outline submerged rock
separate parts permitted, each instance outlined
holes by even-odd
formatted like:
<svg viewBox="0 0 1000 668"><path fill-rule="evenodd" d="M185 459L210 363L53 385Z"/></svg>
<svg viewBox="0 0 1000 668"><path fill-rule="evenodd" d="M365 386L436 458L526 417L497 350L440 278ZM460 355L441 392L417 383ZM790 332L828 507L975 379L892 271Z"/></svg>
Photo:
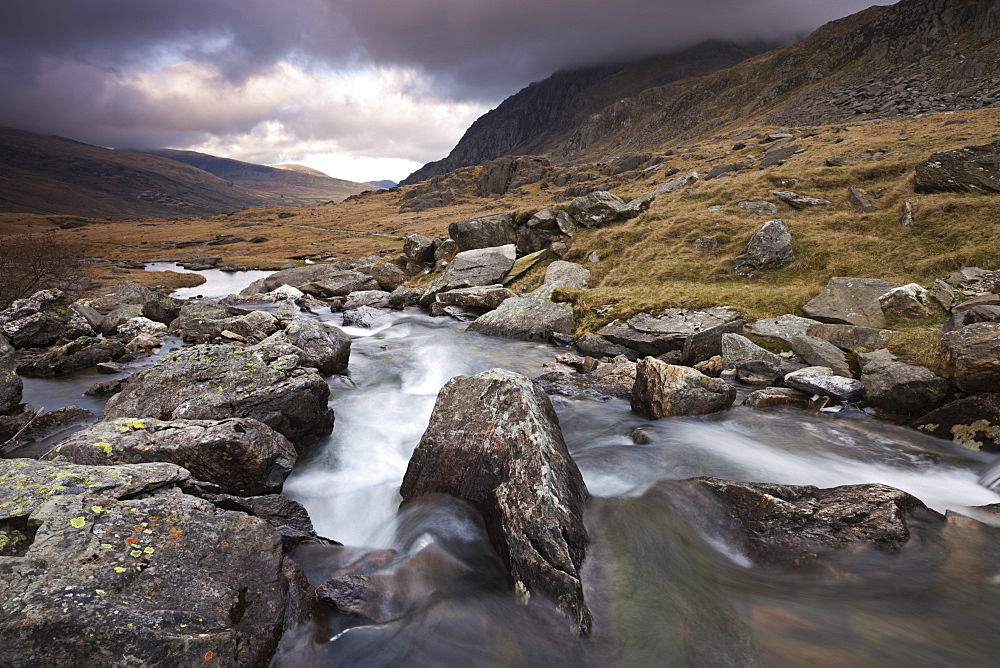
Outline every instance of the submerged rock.
<svg viewBox="0 0 1000 668"><path fill-rule="evenodd" d="M632 410L650 419L687 415L703 415L723 410L732 405L736 396L736 389L720 379L708 377L689 367L670 365L650 356L639 360L636 369L636 378L631 399Z"/></svg>
<svg viewBox="0 0 1000 668"><path fill-rule="evenodd" d="M590 613L584 602L579 573L588 541L582 517L584 504L589 496L579 470L566 449L557 417L545 392L529 379L498 368L473 376L453 378L440 392L430 422L411 459L400 492L405 502L426 494L445 493L470 501L482 512L491 541L513 576L516 591L524 598L534 592L551 598L573 620L574 628L583 635L590 632Z"/></svg>

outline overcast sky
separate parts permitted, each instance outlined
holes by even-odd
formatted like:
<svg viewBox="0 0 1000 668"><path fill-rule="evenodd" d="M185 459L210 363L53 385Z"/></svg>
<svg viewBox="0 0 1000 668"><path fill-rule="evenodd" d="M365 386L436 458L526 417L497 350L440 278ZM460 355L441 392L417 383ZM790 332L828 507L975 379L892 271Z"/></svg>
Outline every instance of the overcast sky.
<svg viewBox="0 0 1000 668"><path fill-rule="evenodd" d="M671 51L709 38L743 40L790 40L824 23L877 3L866 0L469 0L0 0L0 124L111 147L164 147L190 149L258 163L300 162L351 180L400 179L425 162L445 156L477 117L521 88L558 70Z"/></svg>

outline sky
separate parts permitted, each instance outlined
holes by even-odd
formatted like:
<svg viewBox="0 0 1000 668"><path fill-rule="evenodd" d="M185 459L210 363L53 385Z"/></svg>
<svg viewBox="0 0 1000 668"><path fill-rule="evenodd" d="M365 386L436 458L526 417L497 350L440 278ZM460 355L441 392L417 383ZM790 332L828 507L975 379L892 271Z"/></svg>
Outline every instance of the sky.
<svg viewBox="0 0 1000 668"><path fill-rule="evenodd" d="M475 119L526 85L556 71L669 52L709 39L793 41L824 23L876 4L866 0L453 0L0 0L0 126L58 135L106 147L188 149L261 164L301 163L350 181L400 180L424 163L445 157Z"/></svg>

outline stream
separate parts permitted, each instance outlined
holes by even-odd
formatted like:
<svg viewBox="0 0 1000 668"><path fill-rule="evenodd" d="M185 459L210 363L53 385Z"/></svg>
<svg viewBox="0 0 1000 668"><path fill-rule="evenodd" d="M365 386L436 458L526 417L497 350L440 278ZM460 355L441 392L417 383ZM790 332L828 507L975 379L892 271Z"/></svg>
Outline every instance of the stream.
<svg viewBox="0 0 1000 668"><path fill-rule="evenodd" d="M594 617L592 638L574 638L565 620L542 600L519 604L475 510L451 497L426 497L398 512L400 485L412 452L425 429L439 389L452 377L501 367L532 377L559 351L551 346L504 340L463 332L467 324L417 313L396 313L378 330L344 329L353 338L349 376L329 378L336 421L332 435L301 458L284 485L284 494L306 506L318 533L344 545L302 545L292 554L316 587L336 573L376 573L385 590L384 623L374 624L334 613L286 633L274 666L721 665L994 665L1000 653L1000 548L995 532L959 515L998 525L997 518L967 508L1000 502L1000 496L979 482L996 458L875 419L862 412L814 413L797 410L754 411L739 406L710 416L649 421L632 413L626 400L553 399L568 446L593 497L585 515L591 543L582 571L585 597ZM809 570L757 566L682 497L656 482L699 476L826 487L877 482L904 489L940 513L951 512L947 524L910 520L911 537L898 554L845 550L828 559L829 568ZM25 401L49 409L75 403L100 413L103 401L82 394L99 377L89 372L57 380L25 379ZM209 271L207 283L177 295L221 296L239 290L259 275ZM637 446L629 435L642 426L647 442ZM302 315L341 324L340 314Z"/></svg>

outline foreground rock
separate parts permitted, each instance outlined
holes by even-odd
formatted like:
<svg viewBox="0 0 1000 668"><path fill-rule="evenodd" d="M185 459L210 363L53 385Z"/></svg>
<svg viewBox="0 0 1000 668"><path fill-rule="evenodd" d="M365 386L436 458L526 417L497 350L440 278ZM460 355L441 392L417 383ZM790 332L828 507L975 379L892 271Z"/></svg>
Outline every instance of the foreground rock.
<svg viewBox="0 0 1000 668"><path fill-rule="evenodd" d="M544 390L526 378L504 370L496 369L469 377L454 377L440 392L429 424L411 459L400 492L405 502L426 494L447 493L470 501L482 512L491 541L512 574L518 594L525 597L535 592L551 598L573 621L575 630L585 635L590 631L590 613L584 602L579 573L588 541L582 518L584 504L589 496L579 471L566 449L556 415Z"/></svg>
<svg viewBox="0 0 1000 668"><path fill-rule="evenodd" d="M218 421L190 420L164 421L148 419L122 419L100 423L86 430L74 434L43 456L42 460L91 465L129 464L157 462L173 463L186 469L197 479L217 485L224 493L240 496L253 496L279 492L297 457L294 447L286 438L264 424L250 418L238 418Z"/></svg>
<svg viewBox="0 0 1000 668"><path fill-rule="evenodd" d="M977 146L970 146L952 151L935 153L927 161L917 165L914 183L915 190L922 193L949 192L1000 193L1000 139L990 144Z"/></svg>
<svg viewBox="0 0 1000 668"><path fill-rule="evenodd" d="M972 393L997 391L1000 387L1000 323L994 322L975 323L943 335L938 347L942 374L961 390Z"/></svg>
<svg viewBox="0 0 1000 668"><path fill-rule="evenodd" d="M691 368L667 364L653 357L647 357L639 360L636 369L636 378L631 399L632 410L650 419L687 415L702 415L721 411L732 405L736 396L736 389L720 379L708 377Z"/></svg>
<svg viewBox="0 0 1000 668"><path fill-rule="evenodd" d="M791 232L785 220L773 220L764 223L753 233L743 254L736 258L734 270L739 275L748 276L755 272L779 269L791 263L794 259Z"/></svg>
<svg viewBox="0 0 1000 668"><path fill-rule="evenodd" d="M551 298L555 285L546 285L530 293L517 297L506 299L494 310L479 317L469 326L468 331L499 337L531 341L549 341L554 333L570 335L574 328L573 312L570 304L552 302Z"/></svg>
<svg viewBox="0 0 1000 668"><path fill-rule="evenodd" d="M0 559L0 661L5 665L80 665L85 650L88 665L199 665L268 666L283 629L302 620L313 595L298 567L283 556L280 536L264 521L241 513L221 510L203 500L163 489L188 477L185 470L168 464L101 467L36 462L31 460L0 460L0 526L4 539ZM152 496L133 498L160 489Z"/></svg>
<svg viewBox="0 0 1000 668"><path fill-rule="evenodd" d="M234 417L254 418L280 432L299 447L310 444L331 433L333 424L333 412L327 405L330 393L328 385L315 370L298 368L298 355L278 355L279 351L266 347L239 348L222 345L198 345L167 355L154 366L130 376L119 393L109 400L105 409L105 419L151 416L162 420L188 419L219 420Z"/></svg>
<svg viewBox="0 0 1000 668"><path fill-rule="evenodd" d="M623 322L616 320L596 332L611 342L626 346L643 354L657 356L675 350L682 350L688 337L704 330L740 319L739 313L726 307L715 307L702 311L679 309L665 309L658 317L642 312Z"/></svg>
<svg viewBox="0 0 1000 668"><path fill-rule="evenodd" d="M861 367L861 380L865 388L866 403L890 414L907 415L921 415L941 405L952 393L952 387L948 382L926 367L908 364L898 360L888 350L882 349L869 353L858 354L858 360Z"/></svg>
<svg viewBox="0 0 1000 668"><path fill-rule="evenodd" d="M879 297L900 285L877 279L835 277L831 278L821 294L807 303L801 309L810 318L826 323L855 325L874 328L882 328L885 324L885 318L879 302Z"/></svg>
<svg viewBox="0 0 1000 668"><path fill-rule="evenodd" d="M1000 453L1000 393L986 393L971 396L949 403L917 420L915 424L919 429L937 437L947 439L973 449Z"/></svg>

